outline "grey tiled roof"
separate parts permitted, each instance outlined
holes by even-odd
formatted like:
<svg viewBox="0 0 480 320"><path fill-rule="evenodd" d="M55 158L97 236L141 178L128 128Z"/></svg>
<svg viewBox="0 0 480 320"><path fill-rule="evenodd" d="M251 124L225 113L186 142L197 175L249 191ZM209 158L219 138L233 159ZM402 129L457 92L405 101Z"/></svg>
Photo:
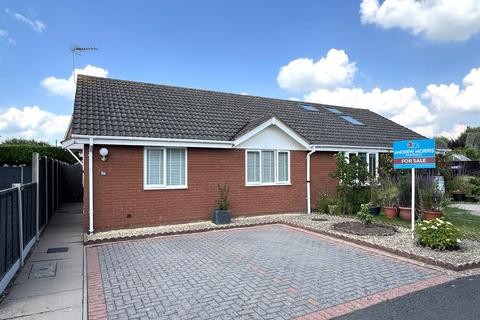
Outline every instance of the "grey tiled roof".
<svg viewBox="0 0 480 320"><path fill-rule="evenodd" d="M420 139L424 137L369 110L344 107L334 107L346 115L350 115L365 125L357 126L352 124L326 109L326 105L245 95L152 84L80 75L78 77L72 124L72 133L84 135L167 138L229 141L240 134L253 128L253 124L260 124L262 120L274 114L311 144L322 145L364 146L375 147L391 147L393 141L405 139ZM318 112L308 111L302 108L301 104L308 104L317 108Z"/></svg>

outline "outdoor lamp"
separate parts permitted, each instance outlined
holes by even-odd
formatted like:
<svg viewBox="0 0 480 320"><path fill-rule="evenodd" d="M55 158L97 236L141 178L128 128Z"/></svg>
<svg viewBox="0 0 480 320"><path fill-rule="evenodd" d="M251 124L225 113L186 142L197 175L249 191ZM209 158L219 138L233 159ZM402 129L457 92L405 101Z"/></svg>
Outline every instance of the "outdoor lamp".
<svg viewBox="0 0 480 320"><path fill-rule="evenodd" d="M108 153L108 149L106 148L101 148L99 151L101 158L102 161L106 161L107 159Z"/></svg>

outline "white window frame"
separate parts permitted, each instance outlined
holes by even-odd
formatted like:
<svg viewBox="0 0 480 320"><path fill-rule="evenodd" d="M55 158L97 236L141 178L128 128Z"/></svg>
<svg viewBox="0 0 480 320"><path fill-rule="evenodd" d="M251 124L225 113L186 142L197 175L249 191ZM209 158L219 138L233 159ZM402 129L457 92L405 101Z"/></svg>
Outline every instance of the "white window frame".
<svg viewBox="0 0 480 320"><path fill-rule="evenodd" d="M291 170L291 162L290 151L288 150L261 149L245 149L245 186L272 186L291 185L291 176L290 178ZM262 151L273 151L275 160L275 177L274 182L264 183L262 181L263 176L262 173L263 168L262 161ZM259 153L260 157L259 156L260 172L259 171L260 178L260 182L248 182L248 153L250 152ZM287 170L288 170L287 175L287 181L278 181L279 172L278 157L279 152L287 153L287 159L288 163Z"/></svg>
<svg viewBox="0 0 480 320"><path fill-rule="evenodd" d="M379 152L358 151L357 151L346 151L344 152L346 161L349 162L349 155L352 154L353 154L358 157L358 154L361 153L365 153L366 155L367 170L370 174L370 155L373 154L375 155L375 172L374 176L377 177L378 177L379 154Z"/></svg>
<svg viewBox="0 0 480 320"><path fill-rule="evenodd" d="M158 190L179 189L188 189L188 152L187 148L179 147L144 147L144 175L143 173L144 179L144 190ZM167 177L167 149L180 149L184 150L185 154L185 170L184 174L185 178L185 185L166 185ZM147 174L148 174L147 165L148 167L147 158L147 154L148 150L163 150L163 178L164 184L147 184L148 179Z"/></svg>

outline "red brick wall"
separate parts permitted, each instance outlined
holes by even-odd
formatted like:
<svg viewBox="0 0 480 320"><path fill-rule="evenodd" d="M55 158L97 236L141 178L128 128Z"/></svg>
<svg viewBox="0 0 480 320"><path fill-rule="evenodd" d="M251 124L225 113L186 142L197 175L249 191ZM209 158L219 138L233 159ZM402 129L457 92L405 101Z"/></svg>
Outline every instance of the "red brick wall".
<svg viewBox="0 0 480 320"><path fill-rule="evenodd" d="M293 212L306 212L306 151L291 151L291 186L267 186L245 187L245 151L240 149L216 149L188 148L188 189L170 190L143 190L143 147L108 146L109 153L107 162L100 161L99 150L102 146L94 146L94 230L122 228L178 223L210 219L217 195L217 183L227 183L230 187L230 208L233 216ZM84 228L88 229L88 146L85 146L85 157ZM329 167L330 158L318 156L319 161L314 160L311 164L318 163L320 169ZM107 175L101 176L100 171L105 171ZM321 183L324 179L312 179ZM311 173L320 174L318 169ZM127 219L127 213L133 217ZM314 159L318 158L316 153Z"/></svg>
<svg viewBox="0 0 480 320"><path fill-rule="evenodd" d="M311 155L311 199L312 209L315 208L319 192L325 192L330 194L334 194L336 192L337 180L330 177L331 173L336 170L336 162L334 157L336 153L332 152L317 152Z"/></svg>

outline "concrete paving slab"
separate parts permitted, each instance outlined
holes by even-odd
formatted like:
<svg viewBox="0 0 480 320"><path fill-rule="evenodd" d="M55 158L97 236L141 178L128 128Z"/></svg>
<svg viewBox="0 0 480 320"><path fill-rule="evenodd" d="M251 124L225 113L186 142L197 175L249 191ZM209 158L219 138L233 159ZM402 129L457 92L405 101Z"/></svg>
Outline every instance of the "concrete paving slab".
<svg viewBox="0 0 480 320"><path fill-rule="evenodd" d="M83 273L83 263L79 262L72 259L66 260L58 260L54 261L56 264L56 272L55 276L57 279L62 278L68 278L74 276L81 276ZM24 283L26 281L28 281L30 276L32 265L38 263L44 263L41 261L37 262L31 262L25 265L23 269L18 273L15 282L16 285ZM52 262L51 260L46 262Z"/></svg>
<svg viewBox="0 0 480 320"><path fill-rule="evenodd" d="M7 298L8 300L12 299L16 299L30 297L38 295L42 295L54 293L59 293L76 289L83 289L83 275L74 277L60 278L52 277L40 279L31 279L18 285L15 283L12 288L13 289L9 294Z"/></svg>
<svg viewBox="0 0 480 320"><path fill-rule="evenodd" d="M83 293L81 288L76 290L68 291L53 294L49 294L23 298L19 299L10 299L2 303L0 311L0 320L15 319L28 316L32 319L36 319L40 316L43 316L49 319L50 314L58 312L60 310L69 314L70 319L82 319L82 305L77 303L78 301L82 301Z"/></svg>
<svg viewBox="0 0 480 320"><path fill-rule="evenodd" d="M0 305L0 320L13 319L70 319L75 320L82 319L83 313L83 286L84 282L83 275L83 240L81 204L64 206L59 209L62 213L56 213L43 233L39 243L35 245L33 251L18 274L7 295ZM67 252L47 254L47 249L54 247L69 247ZM67 211L77 213L64 213Z"/></svg>
<svg viewBox="0 0 480 320"><path fill-rule="evenodd" d="M480 204L476 204L472 203L473 204L465 203L460 203L456 204L452 204L449 206L469 211L471 214L475 215L480 216Z"/></svg>

